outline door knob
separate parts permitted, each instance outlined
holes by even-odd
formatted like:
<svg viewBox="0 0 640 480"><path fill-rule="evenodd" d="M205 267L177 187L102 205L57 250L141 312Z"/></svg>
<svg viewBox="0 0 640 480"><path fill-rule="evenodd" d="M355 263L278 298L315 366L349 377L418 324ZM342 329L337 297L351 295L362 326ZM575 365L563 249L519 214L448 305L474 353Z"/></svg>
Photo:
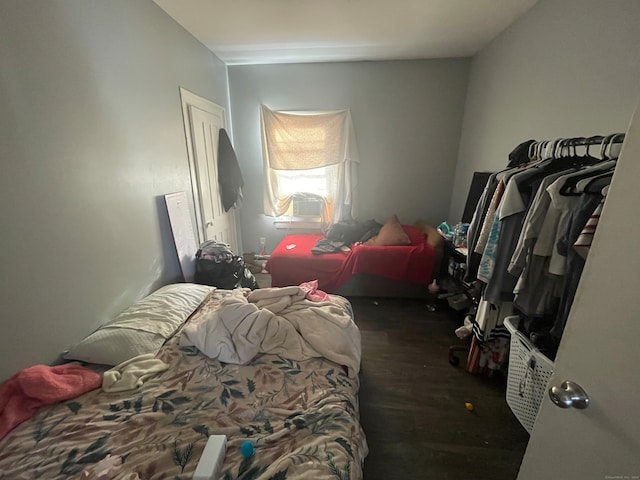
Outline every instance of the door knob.
<svg viewBox="0 0 640 480"><path fill-rule="evenodd" d="M571 381L564 381L559 387L555 386L549 389L549 396L552 402L557 406L561 408L570 408L585 409L588 407L590 399L582 387Z"/></svg>

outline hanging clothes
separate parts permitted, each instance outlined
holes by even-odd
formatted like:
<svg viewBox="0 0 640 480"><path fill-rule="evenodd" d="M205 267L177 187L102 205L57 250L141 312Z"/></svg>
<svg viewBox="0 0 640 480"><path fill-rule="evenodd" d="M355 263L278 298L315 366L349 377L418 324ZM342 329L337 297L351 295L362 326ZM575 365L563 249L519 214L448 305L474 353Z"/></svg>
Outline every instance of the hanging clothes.
<svg viewBox="0 0 640 480"><path fill-rule="evenodd" d="M567 230L570 211L577 205L579 197L561 194L561 190L568 180L574 176L583 175L585 171L581 170L559 178L550 185L547 189L551 198L551 203L550 207L557 211L557 224L550 227L555 234L552 238L550 247L548 250L550 258L549 272L558 275L563 275L565 271L565 267L566 257L560 254L556 247L558 242ZM591 166L586 169L595 175L616 165L614 160L593 166Z"/></svg>
<svg viewBox="0 0 640 480"><path fill-rule="evenodd" d="M609 187L605 187L601 194L587 194L579 196L579 201L576 207L572 212L567 231L559 241L557 247L560 253L566 256L566 270L557 317L550 332L553 337L559 342L565 326L585 263L585 258L573 247L589 223L593 226L593 233L595 229L594 220L599 217ZM584 246L587 242L583 235L582 241ZM591 227L588 234L592 239Z"/></svg>
<svg viewBox="0 0 640 480"><path fill-rule="evenodd" d="M229 211L234 205L239 206L243 200L242 191L244 184L242 175L235 152L225 129L221 128L219 131L218 156L218 181L220 188L221 199L225 212Z"/></svg>
<svg viewBox="0 0 640 480"><path fill-rule="evenodd" d="M481 258L482 251L479 253L475 251L480 235L483 220L486 216L494 193L498 185L497 177L498 172L490 175L475 210L467 232L467 242L468 248L467 269L464 280L469 284L477 278L477 273Z"/></svg>
<svg viewBox="0 0 640 480"><path fill-rule="evenodd" d="M491 275L487 280L487 285L483 297L492 303L497 304L501 299L503 293L511 293L516 284L517 278L510 274L507 269L510 260L519 238L522 222L531 198L531 179L540 173L537 168L530 168L515 174L510 177L497 213L498 213L496 220L500 222L499 237L495 246L495 255Z"/></svg>
<svg viewBox="0 0 640 480"><path fill-rule="evenodd" d="M551 200L547 187L561 176L574 170L566 170L544 177L524 221L522 230L507 270L518 279L513 291L515 295L514 304L519 311L529 316L543 316L553 309L559 291L561 280L558 276L548 273L546 257L534 253L534 249L542 229Z"/></svg>
<svg viewBox="0 0 640 480"><path fill-rule="evenodd" d="M520 328L539 347L552 358L562 335L584 265L584 259L602 207L602 188L609 181L616 162L605 155L606 148L601 148L601 158L576 155L575 145L588 145L611 140L612 136L605 138L601 137L572 139L538 143L525 142L514 149L510 164L517 165L490 176L475 211L469 229L468 242L469 248L468 269L465 278L467 282L478 280L483 284L481 301L473 321L473 339L466 368L474 374L500 368L508 350L508 333L502 324L505 317L515 312L521 317ZM543 154L542 147L552 147L553 153ZM536 155L529 159L529 152Z"/></svg>
<svg viewBox="0 0 640 480"><path fill-rule="evenodd" d="M608 192L609 186L605 186L601 192L602 198L598 205L588 220L580 234L574 243L573 246L576 252L586 259L592 243L598 224L602 210L604 206L606 196Z"/></svg>
<svg viewBox="0 0 640 480"><path fill-rule="evenodd" d="M466 370L474 374L485 374L489 375L494 371L500 369L506 359L510 335L503 323L504 318L512 314L511 302L503 302L499 306L493 305L485 300L481 300L478 306L477 312L472 324L473 337L472 344L467 360Z"/></svg>

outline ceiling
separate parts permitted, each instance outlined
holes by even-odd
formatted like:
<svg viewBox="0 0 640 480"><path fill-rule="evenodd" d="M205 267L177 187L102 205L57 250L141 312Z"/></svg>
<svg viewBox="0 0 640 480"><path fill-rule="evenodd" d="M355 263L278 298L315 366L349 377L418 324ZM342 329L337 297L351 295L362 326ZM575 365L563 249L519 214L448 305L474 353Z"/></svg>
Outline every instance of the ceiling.
<svg viewBox="0 0 640 480"><path fill-rule="evenodd" d="M228 65L248 64L413 59L459 57L471 57L535 4L538 0L153 0L166 12Z"/></svg>

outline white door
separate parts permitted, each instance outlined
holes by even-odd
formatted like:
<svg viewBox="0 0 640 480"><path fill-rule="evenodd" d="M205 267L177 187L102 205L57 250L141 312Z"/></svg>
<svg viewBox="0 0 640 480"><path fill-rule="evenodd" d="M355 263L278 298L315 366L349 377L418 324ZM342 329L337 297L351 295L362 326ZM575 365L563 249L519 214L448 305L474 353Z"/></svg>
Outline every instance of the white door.
<svg viewBox="0 0 640 480"><path fill-rule="evenodd" d="M636 111L627 134L604 208L559 349L550 386L559 386L565 379L579 384L590 398L590 405L585 409L568 408L562 409L554 405L546 394L537 418L517 480L537 480L544 479L577 480L640 479L640 369L640 290L637 281L640 271L640 152L640 112Z"/></svg>
<svg viewBox="0 0 640 480"><path fill-rule="evenodd" d="M199 241L214 240L229 244L235 253L239 253L238 246L234 211L225 212L222 204L218 180L218 162L217 164L219 130L225 126L225 118L224 109L209 101L181 89L185 122L185 126L189 148L191 173Z"/></svg>

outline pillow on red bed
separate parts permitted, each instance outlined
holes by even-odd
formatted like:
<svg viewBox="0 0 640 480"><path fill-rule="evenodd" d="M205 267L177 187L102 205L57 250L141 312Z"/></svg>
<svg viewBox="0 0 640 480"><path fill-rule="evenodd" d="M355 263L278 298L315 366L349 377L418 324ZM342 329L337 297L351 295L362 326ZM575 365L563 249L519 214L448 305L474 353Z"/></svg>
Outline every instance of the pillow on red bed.
<svg viewBox="0 0 640 480"><path fill-rule="evenodd" d="M382 227L377 235L366 242L365 245L370 246L396 246L409 245L411 244L411 240L400 223L396 215L393 215Z"/></svg>

